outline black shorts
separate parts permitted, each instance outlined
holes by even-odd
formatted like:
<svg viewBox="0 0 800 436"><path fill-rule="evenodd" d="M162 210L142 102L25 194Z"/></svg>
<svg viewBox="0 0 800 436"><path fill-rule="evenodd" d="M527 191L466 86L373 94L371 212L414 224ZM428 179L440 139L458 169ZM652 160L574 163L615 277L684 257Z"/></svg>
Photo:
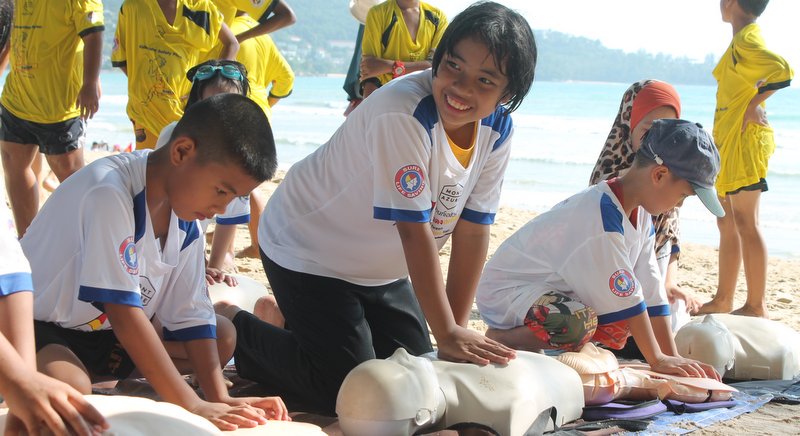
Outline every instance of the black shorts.
<svg viewBox="0 0 800 436"><path fill-rule="evenodd" d="M71 350L78 358L92 375L103 376L110 376L120 379L128 377L135 368L135 364L119 342L112 330L102 330L89 332L60 327L53 323L34 320L34 327L36 347L37 352L46 346L52 344L61 345Z"/></svg>
<svg viewBox="0 0 800 436"><path fill-rule="evenodd" d="M766 179L760 177L760 180L752 185L748 185L726 193L726 195L733 195L738 193L742 191L759 191L764 192L768 191L768 185Z"/></svg>
<svg viewBox="0 0 800 436"><path fill-rule="evenodd" d="M17 117L0 105L0 140L14 143L38 145L41 152L47 155L57 155L67 153L83 147L85 139L85 123L81 118L77 117L53 124L44 124L28 121Z"/></svg>

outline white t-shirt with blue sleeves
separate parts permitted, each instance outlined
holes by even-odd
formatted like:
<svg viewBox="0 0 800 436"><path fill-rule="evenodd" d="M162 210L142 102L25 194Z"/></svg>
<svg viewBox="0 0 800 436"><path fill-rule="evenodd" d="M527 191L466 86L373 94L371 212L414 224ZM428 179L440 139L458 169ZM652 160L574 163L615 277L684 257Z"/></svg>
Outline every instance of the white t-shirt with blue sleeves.
<svg viewBox="0 0 800 436"><path fill-rule="evenodd" d="M486 265L478 287L476 301L481 316L491 328L507 329L523 325L528 310L537 299L549 292L559 292L596 310L599 324L607 324L632 317L647 310L650 316L669 316L668 302L654 252L654 236L651 215L640 207L635 228L624 214L624 209L607 183L604 181L564 201L532 220L503 242Z"/></svg>
<svg viewBox="0 0 800 436"><path fill-rule="evenodd" d="M16 292L33 290L29 264L22 251L10 212L6 204L5 196L3 193L0 197L0 297L6 296Z"/></svg>
<svg viewBox="0 0 800 436"><path fill-rule="evenodd" d="M324 145L292 167L269 201L259 223L259 245L266 255L282 267L295 271L336 278L366 286L378 286L406 277L408 273L401 241L395 226L396 221L429 223L440 248L444 245L459 219L491 225L498 207L503 175L509 159L513 129L510 117L499 110L480 122L476 132L473 152L468 167L464 168L453 155L432 96L432 74L428 69L390 82L362 103Z"/></svg>
<svg viewBox="0 0 800 436"><path fill-rule="evenodd" d="M148 149L99 159L69 178L52 194L27 231L21 242L22 248L31 262L34 288L34 319L54 323L62 327L86 331L102 330L111 328L103 309L105 302L140 307L148 318L156 317L163 326L165 340L190 340L216 337L215 317L205 281L204 242L196 221L182 221L172 212L167 238L163 245L155 238L146 203L145 186Z"/></svg>

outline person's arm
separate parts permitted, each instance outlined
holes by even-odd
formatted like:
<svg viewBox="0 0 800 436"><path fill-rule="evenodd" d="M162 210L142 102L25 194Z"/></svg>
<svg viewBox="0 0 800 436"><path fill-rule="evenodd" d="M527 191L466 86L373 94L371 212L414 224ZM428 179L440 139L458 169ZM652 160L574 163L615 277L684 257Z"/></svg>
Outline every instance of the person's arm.
<svg viewBox="0 0 800 436"><path fill-rule="evenodd" d="M680 357L674 339L674 333L671 326L671 318L668 316L650 316L649 318L656 342L661 352L668 356Z"/></svg>
<svg viewBox="0 0 800 436"><path fill-rule="evenodd" d="M239 42L230 29L226 24L222 23L218 37L222 48L219 55L219 59L236 60L236 55L239 49Z"/></svg>
<svg viewBox="0 0 800 436"><path fill-rule="evenodd" d="M678 284L678 257L677 252L671 255L667 268L667 272L665 276L665 287L668 299L671 304L678 300L684 300L686 305L686 309L688 313L693 314L699 310L701 303L690 292L682 290Z"/></svg>
<svg viewBox="0 0 800 436"><path fill-rule="evenodd" d="M392 74L392 71L395 60L393 59L386 59L370 56L362 56L362 61L360 65L361 75L361 79L362 81L370 78L379 76L383 74ZM404 62L405 74L426 69L431 68L432 64L430 60L422 60L424 61Z"/></svg>
<svg viewBox="0 0 800 436"><path fill-rule="evenodd" d="M250 38L270 33L285 27L293 25L296 21L296 17L290 6L283 0L273 0L278 2L272 14L265 20L258 25L235 36L240 43Z"/></svg>
<svg viewBox="0 0 800 436"><path fill-rule="evenodd" d="M82 120L91 119L98 110L101 91L99 76L100 68L102 60L102 31L97 31L88 34L82 37L84 43L83 62L83 84L79 92L76 103L80 111Z"/></svg>
<svg viewBox="0 0 800 436"><path fill-rule="evenodd" d="M238 427L253 427L263 422L263 417L254 409L247 407L232 407L226 404L206 402L200 399L179 374L155 331L141 308L122 304L105 303L104 308L116 336L139 370L164 400L178 405L193 413L203 416L222 430L234 430ZM214 354L213 361L219 366L218 357Z"/></svg>
<svg viewBox="0 0 800 436"><path fill-rule="evenodd" d="M29 434L40 434L45 428L57 435L68 435L70 430L79 435L90 435L108 428L108 424L100 413L76 390L70 386L36 371L36 363L32 321L33 317L33 299L32 292L22 290L0 298L0 372L0 392L9 406L9 415L7 419L6 434L16 434L25 431Z"/></svg>
<svg viewBox="0 0 800 436"><path fill-rule="evenodd" d="M651 322L646 311L627 319L632 334L638 347L653 371L666 374L672 374L687 377L706 377L720 380L720 376L713 367L707 364L678 356L669 356L662 352L652 328Z"/></svg>
<svg viewBox="0 0 800 436"><path fill-rule="evenodd" d="M776 90L771 90L756 94L753 98L752 98L745 111L741 129L744 131L749 123L752 123L763 126L768 126L768 121L766 111L761 104L776 92Z"/></svg>
<svg viewBox="0 0 800 436"><path fill-rule="evenodd" d="M515 357L515 351L488 338L475 331L459 326L456 322L447 298L438 257L438 252L429 223L397 222L397 227L402 243L411 281L421 307L438 345L438 354L441 359L452 361L464 361L484 365L493 362L503 364Z"/></svg>
<svg viewBox="0 0 800 436"><path fill-rule="evenodd" d="M446 292L455 321L460 327L467 327L478 284L488 251L490 233L488 225L477 224L460 218L452 235L452 246L446 286Z"/></svg>

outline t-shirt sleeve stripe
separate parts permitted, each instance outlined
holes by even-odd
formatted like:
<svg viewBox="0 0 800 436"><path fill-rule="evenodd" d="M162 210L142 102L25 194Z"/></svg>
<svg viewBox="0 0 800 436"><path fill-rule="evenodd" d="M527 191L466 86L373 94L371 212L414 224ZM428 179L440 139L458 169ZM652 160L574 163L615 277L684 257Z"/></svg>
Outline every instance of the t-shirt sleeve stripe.
<svg viewBox="0 0 800 436"><path fill-rule="evenodd" d="M138 307L142 307L141 296L135 292L85 286L80 286L79 289L78 299L85 302L96 303L107 303L120 304Z"/></svg>
<svg viewBox="0 0 800 436"><path fill-rule="evenodd" d="M99 25L101 26L96 26L85 29L79 32L78 35L82 38L90 34L104 31L105 29L104 25Z"/></svg>
<svg viewBox="0 0 800 436"><path fill-rule="evenodd" d="M654 316L670 316L670 309L669 305L659 305L657 306L647 307L647 311L649 316L653 317Z"/></svg>
<svg viewBox="0 0 800 436"><path fill-rule="evenodd" d="M431 210L418 211L386 208L380 207L373 207L373 216L375 219L407 222L430 222L431 214Z"/></svg>
<svg viewBox="0 0 800 436"><path fill-rule="evenodd" d="M644 301L643 301L638 304L629 308L619 311L601 315L598 315L598 324L608 324L630 318L639 314L646 310L646 305Z"/></svg>
<svg viewBox="0 0 800 436"><path fill-rule="evenodd" d="M32 291L33 289L31 274L26 272L18 272L14 273L11 273L0 276L0 296L5 296L22 291Z"/></svg>
<svg viewBox="0 0 800 436"><path fill-rule="evenodd" d="M496 213L480 212L465 208L462 212L460 217L465 220L476 224L493 224L495 217Z"/></svg>
<svg viewBox="0 0 800 436"><path fill-rule="evenodd" d="M200 325L171 331L166 328L163 328L163 334L164 340L171 341L184 341L200 339L216 339L216 325L206 324L208 325Z"/></svg>

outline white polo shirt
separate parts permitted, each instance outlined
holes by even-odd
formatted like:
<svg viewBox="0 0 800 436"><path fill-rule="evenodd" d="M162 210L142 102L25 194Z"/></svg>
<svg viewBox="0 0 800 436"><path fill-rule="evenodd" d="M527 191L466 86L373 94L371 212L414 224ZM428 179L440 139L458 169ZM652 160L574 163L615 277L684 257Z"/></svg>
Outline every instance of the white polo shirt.
<svg viewBox="0 0 800 436"><path fill-rule="evenodd" d="M492 224L497 209L504 172L508 162L513 129L511 118L499 110L480 122L476 130L473 155L466 169L454 157L439 117L432 94L432 72L427 70L392 81L363 102L324 145L292 167L269 201L259 223L259 245L266 255L282 267L295 271L336 278L367 286L383 285L407 276L408 272L400 238L394 225L398 221L430 223L439 248L443 246L460 218L482 224Z"/></svg>
<svg viewBox="0 0 800 436"><path fill-rule="evenodd" d="M23 250L31 262L34 288L34 319L51 322L66 328L88 331L112 328L102 310L104 302L141 307L147 317L159 319L164 327L164 338L168 340L187 340L216 337L215 316L205 283L204 242L196 221L182 221L172 212L167 238L162 249L154 235L145 197L146 166L149 149L99 159L71 176L52 194L32 223L21 242Z"/></svg>
<svg viewBox="0 0 800 436"><path fill-rule="evenodd" d="M543 294L553 291L559 292L596 310L599 324L607 324L632 317L647 310L650 316L669 315L668 301L654 253L654 236L651 215L640 206L635 227L624 214L623 207L607 183L604 181L573 196L533 219L503 242L486 265L477 291L476 302L482 317L491 328L507 329L523 325L528 309Z"/></svg>
<svg viewBox="0 0 800 436"><path fill-rule="evenodd" d="M5 193L0 194L0 298L16 292L33 290L29 264L22 251L11 215L5 200Z"/></svg>

